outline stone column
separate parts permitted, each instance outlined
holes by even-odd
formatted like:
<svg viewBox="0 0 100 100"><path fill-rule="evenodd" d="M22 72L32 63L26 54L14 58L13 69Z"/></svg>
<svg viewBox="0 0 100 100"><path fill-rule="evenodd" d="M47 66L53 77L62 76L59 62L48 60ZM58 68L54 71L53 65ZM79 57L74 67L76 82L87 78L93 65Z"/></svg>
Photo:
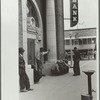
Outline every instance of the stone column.
<svg viewBox="0 0 100 100"><path fill-rule="evenodd" d="M23 38L22 36L23 40L23 48L25 49L24 56L25 62L27 66L27 5L26 7L27 3L27 0L22 0L22 26Z"/></svg>
<svg viewBox="0 0 100 100"><path fill-rule="evenodd" d="M54 0L46 0L46 20L47 30L46 28L47 36L47 49L50 49L50 51L48 55L48 61L56 61L57 59L57 50L56 46L57 48L56 43L56 27L55 14L55 4Z"/></svg>
<svg viewBox="0 0 100 100"><path fill-rule="evenodd" d="M64 50L65 52L64 43L64 25L63 12L63 0L55 0L55 6L56 20L56 30L57 44L57 59L63 59L64 57Z"/></svg>

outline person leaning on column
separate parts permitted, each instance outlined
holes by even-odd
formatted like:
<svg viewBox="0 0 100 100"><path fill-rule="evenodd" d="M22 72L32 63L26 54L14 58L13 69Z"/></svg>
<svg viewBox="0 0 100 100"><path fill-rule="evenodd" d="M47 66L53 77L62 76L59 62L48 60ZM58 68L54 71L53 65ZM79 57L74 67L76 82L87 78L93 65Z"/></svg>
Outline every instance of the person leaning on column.
<svg viewBox="0 0 100 100"><path fill-rule="evenodd" d="M19 48L19 76L20 88L20 92L25 92L33 90L33 89L30 88L30 84L29 79L25 70L25 62L23 56L23 54L25 50L23 48Z"/></svg>
<svg viewBox="0 0 100 100"><path fill-rule="evenodd" d="M41 73L42 76L46 76L42 73L44 58L43 60L44 56L44 55L48 54L50 50L44 51L43 52L43 48L40 48L40 50L41 51L37 52L36 57L37 64L38 72Z"/></svg>

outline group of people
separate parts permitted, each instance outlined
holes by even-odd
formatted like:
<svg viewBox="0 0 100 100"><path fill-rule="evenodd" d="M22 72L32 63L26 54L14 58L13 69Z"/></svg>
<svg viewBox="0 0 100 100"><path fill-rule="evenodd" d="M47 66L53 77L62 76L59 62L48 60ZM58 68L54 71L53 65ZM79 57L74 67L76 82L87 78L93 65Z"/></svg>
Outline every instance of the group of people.
<svg viewBox="0 0 100 100"><path fill-rule="evenodd" d="M69 72L69 69L70 65L68 64L68 60L66 59L62 59L64 60L57 60L55 64L54 63L51 69L51 75L55 76L65 74Z"/></svg>
<svg viewBox="0 0 100 100"><path fill-rule="evenodd" d="M23 48L19 48L19 80L20 88L20 92L25 92L34 90L30 88L30 84L28 76L25 70L25 61L23 57L23 54L25 50ZM43 48L40 48L40 50L37 54L36 56L37 66L38 67L36 71L36 69L34 65L32 65L32 68L34 68L34 82L38 82L41 77L46 75L42 74L43 62L43 55L47 54L49 51L49 50L45 52L43 52Z"/></svg>
<svg viewBox="0 0 100 100"><path fill-rule="evenodd" d="M80 68L79 64L80 60L80 53L77 48L76 46L73 51L73 55L74 53L73 58L74 63L73 67L72 66L68 64L68 60L65 55L65 59L57 60L58 61L54 64L53 65L51 69L51 75L58 75L65 74L69 72L69 68L72 68L73 68L73 72L74 72L73 76L77 76L80 75Z"/></svg>
<svg viewBox="0 0 100 100"><path fill-rule="evenodd" d="M25 61L23 57L23 54L25 50L23 48L19 48L19 80L20 88L20 92L25 92L34 90L30 88L30 84L29 79L25 70ZM46 75L42 74L43 62L43 55L47 54L49 51L49 50L45 52L43 52L43 48L41 48L39 53L38 53L36 57L37 65L38 69L37 67L38 71L35 69L34 65L32 65L34 69L34 74L39 76L35 77L37 78L33 78L36 79L33 81L38 82L41 77ZM80 69L79 65L80 57L80 53L77 49L77 47L75 47L74 50L74 54L73 58L74 64L73 69L74 73L73 76L81 75L80 74Z"/></svg>

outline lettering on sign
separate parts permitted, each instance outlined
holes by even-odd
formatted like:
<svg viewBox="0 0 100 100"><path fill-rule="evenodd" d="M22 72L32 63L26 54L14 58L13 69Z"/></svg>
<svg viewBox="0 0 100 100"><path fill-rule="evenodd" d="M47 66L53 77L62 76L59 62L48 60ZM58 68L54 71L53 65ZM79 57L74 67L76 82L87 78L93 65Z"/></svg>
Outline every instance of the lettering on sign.
<svg viewBox="0 0 100 100"><path fill-rule="evenodd" d="M72 27L76 25L77 25L78 21L78 0L70 0L70 19L71 17L70 22L70 26Z"/></svg>

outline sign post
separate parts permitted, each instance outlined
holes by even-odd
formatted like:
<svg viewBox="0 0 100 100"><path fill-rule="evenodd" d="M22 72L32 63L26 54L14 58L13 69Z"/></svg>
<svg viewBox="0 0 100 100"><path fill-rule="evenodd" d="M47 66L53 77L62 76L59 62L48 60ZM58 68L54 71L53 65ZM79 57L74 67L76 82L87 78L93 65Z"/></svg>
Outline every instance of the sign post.
<svg viewBox="0 0 100 100"><path fill-rule="evenodd" d="M72 34L69 34L70 40L70 45L71 57L71 67L72 65L72 59L73 61L72 52Z"/></svg>

